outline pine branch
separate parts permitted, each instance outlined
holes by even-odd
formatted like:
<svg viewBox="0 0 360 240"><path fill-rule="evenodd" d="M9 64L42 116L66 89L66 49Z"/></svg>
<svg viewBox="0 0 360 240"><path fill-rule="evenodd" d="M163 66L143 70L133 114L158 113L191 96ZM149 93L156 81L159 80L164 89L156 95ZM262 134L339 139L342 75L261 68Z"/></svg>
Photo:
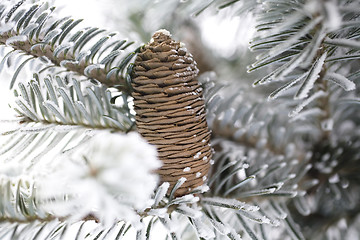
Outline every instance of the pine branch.
<svg viewBox="0 0 360 240"><path fill-rule="evenodd" d="M58 76L52 77L50 75L44 79L40 79L35 73L34 78L26 87L23 83L19 83L19 89L14 90L16 98L13 109L18 113L18 118L14 121L15 125L3 131L1 135L6 136L7 139L2 146L0 154L4 159L11 160L17 159L22 161L24 165L30 167L40 159L50 153L53 149L57 149L58 153L66 152L87 141L91 136L91 131L109 129L114 131L129 132L133 126L133 117L127 104L127 96L123 92L121 95L123 102L120 106L110 103L118 97L102 86L97 86L90 83L86 86L74 79L69 83L65 79ZM62 141L67 138L67 142Z"/></svg>
<svg viewBox="0 0 360 240"><path fill-rule="evenodd" d="M295 116L305 107L314 100L314 96L321 91L325 93L318 98L316 106L325 114L320 118L320 122L330 117L329 106L328 80L333 77L333 82L335 82L345 90L350 91L355 89L355 84L348 77L339 71L342 65L341 61L345 59L349 61L357 59L356 55L359 50L357 42L353 38L355 32L357 32L358 26L346 24L349 19L357 21L358 16L351 11L339 13L338 9L347 9L346 6L353 5L353 1L339 1L337 6L334 2L318 1L307 1L303 2L293 1L292 5L286 1L269 1L265 0L261 2L263 7L257 28L259 35L252 43L252 50L260 50L264 52L258 56L258 60L249 68L249 72L268 66L274 66L274 70L261 79L255 82L254 86L273 82L277 82L280 87L269 95L269 99L271 100L283 95L291 89L298 89L293 98L302 100L295 111L290 114L291 118ZM344 52L344 48L349 50Z"/></svg>
<svg viewBox="0 0 360 240"><path fill-rule="evenodd" d="M93 86L83 87L76 79L72 78L70 83L66 83L67 80L58 76L52 77L49 75L42 80L35 73L34 78L27 86L19 82L19 90L15 90L16 102L17 106L13 109L18 112L23 121L30 122L40 122L44 124L57 124L69 126L81 126L94 129L99 129L110 128L126 132L130 131L133 126L133 117L127 104L127 95L122 93L123 101L123 106L117 106L111 103L114 97L111 91L102 86Z"/></svg>
<svg viewBox="0 0 360 240"><path fill-rule="evenodd" d="M1 202L0 209L0 222L6 221L11 223L14 222L29 222L37 220L42 221L48 221L52 219L52 217L38 208L36 203L35 188L34 182L30 179L23 178L13 179L6 177L2 176L0 181L0 188L2 193L0 201Z"/></svg>
<svg viewBox="0 0 360 240"><path fill-rule="evenodd" d="M212 131L213 137L226 138L250 149L265 149L275 155L286 155L286 148L290 145L294 145L298 138L302 136L307 136L313 139L317 139L322 132L316 131L312 128L313 123L304 121L296 121L302 119L300 115L299 118L289 122L287 114L291 101L278 99L277 102L268 102L261 97L263 96L250 92L247 88L231 83L220 83L216 76L211 76L204 74L199 78L204 90L204 94L206 105L208 111L207 120ZM300 159L304 158L303 150L295 148L294 156ZM311 115L315 116L324 114L320 111Z"/></svg>
<svg viewBox="0 0 360 240"><path fill-rule="evenodd" d="M60 67L64 68L68 71L72 71L88 78L95 79L109 86L117 85L119 89L129 92L129 87L126 81L126 68L136 52L127 53L121 58L117 57L134 42L128 42L125 40L115 40L116 33L106 33L106 30L95 28L83 28L75 31L76 27L81 21L67 17L55 20L52 16L55 8L47 8L46 4L37 3L33 4L20 4L9 10L5 10L10 3L0 5L2 10L0 17L0 45L9 46L21 53L31 57L21 63L14 75L11 84L12 88L19 72L27 62L33 59L41 59L46 61L46 63L41 63L42 67L41 72L50 67Z"/></svg>
<svg viewBox="0 0 360 240"><path fill-rule="evenodd" d="M99 223L92 221L85 221L73 223L65 223L55 219L46 223L43 223L38 221L34 221L30 224L18 223L0 223L0 237L4 239L22 239L25 237L30 240L40 239L45 240L58 240L66 238L69 239L83 239L87 238L94 239L118 239L125 236L128 236L130 225L124 222L120 222L111 227L106 228Z"/></svg>

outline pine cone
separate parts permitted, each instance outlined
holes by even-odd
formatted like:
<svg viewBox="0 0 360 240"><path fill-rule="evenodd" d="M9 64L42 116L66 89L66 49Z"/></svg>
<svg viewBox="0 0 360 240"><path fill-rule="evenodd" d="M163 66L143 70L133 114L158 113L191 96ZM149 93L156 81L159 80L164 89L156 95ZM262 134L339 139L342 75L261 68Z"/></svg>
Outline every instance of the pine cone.
<svg viewBox="0 0 360 240"><path fill-rule="evenodd" d="M178 196L188 193L195 188L205 183L210 166L210 162L212 155L212 149L210 145L210 132L207 126L202 89L196 78L198 71L196 64L191 54L178 42L174 41L166 30L160 30L154 34L150 43L142 48L135 61L132 77L133 96L136 115L136 123L138 130L147 141L157 147L159 157L164 164L158 171L162 182L170 182L170 190L181 177L187 178L185 182L174 194Z"/></svg>

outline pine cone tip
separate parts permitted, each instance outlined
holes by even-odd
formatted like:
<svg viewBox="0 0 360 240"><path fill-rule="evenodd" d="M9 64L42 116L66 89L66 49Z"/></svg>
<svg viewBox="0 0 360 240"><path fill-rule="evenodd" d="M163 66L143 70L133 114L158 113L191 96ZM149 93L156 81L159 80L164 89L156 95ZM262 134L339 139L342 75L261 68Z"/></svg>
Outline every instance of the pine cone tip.
<svg viewBox="0 0 360 240"><path fill-rule="evenodd" d="M150 43L156 42L160 43L167 40L171 39L171 34L168 30L164 29L159 29L161 30L156 31L153 35L150 41Z"/></svg>

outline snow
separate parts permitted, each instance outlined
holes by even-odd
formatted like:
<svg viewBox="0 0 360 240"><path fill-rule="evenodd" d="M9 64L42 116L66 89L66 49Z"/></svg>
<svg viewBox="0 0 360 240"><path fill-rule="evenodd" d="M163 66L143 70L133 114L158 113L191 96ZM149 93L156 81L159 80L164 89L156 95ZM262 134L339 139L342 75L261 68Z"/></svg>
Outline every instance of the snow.
<svg viewBox="0 0 360 240"><path fill-rule="evenodd" d="M187 167L183 169L183 172L188 172L192 169L189 167Z"/></svg>
<svg viewBox="0 0 360 240"><path fill-rule="evenodd" d="M327 56L327 52L326 52L321 55L321 56L314 64L309 74L306 78L304 82L301 86L295 97L295 99L303 99L307 97L309 92L313 88L314 84L318 78L324 64L325 60Z"/></svg>
<svg viewBox="0 0 360 240"><path fill-rule="evenodd" d="M170 185L169 182L165 182L163 183L159 186L159 187L157 191L154 199L154 204L152 205L157 206L160 202L165 196Z"/></svg>
<svg viewBox="0 0 360 240"><path fill-rule="evenodd" d="M195 156L192 158L197 159L200 157L200 156L202 152L197 152ZM196 136L195 134L194 136Z"/></svg>
<svg viewBox="0 0 360 240"><path fill-rule="evenodd" d="M328 183L336 183L340 182L340 179L338 174L335 174L331 176L328 181L330 182Z"/></svg>
<svg viewBox="0 0 360 240"><path fill-rule="evenodd" d="M209 220L210 220L212 224L218 232L219 231L222 235L226 235L230 233L232 228L231 228L228 226L226 226L220 222L218 222L210 218Z"/></svg>
<svg viewBox="0 0 360 240"><path fill-rule="evenodd" d="M339 6L337 6L335 1L325 1L323 4L325 8L324 8L326 12L326 16L327 16L324 22L325 27L329 30L327 31L334 31L340 28L342 24L342 17L339 11Z"/></svg>
<svg viewBox="0 0 360 240"><path fill-rule="evenodd" d="M176 198L170 203L174 205L177 204L182 204L197 203L199 201L199 197L195 196L192 194L189 194L179 197Z"/></svg>
<svg viewBox="0 0 360 240"><path fill-rule="evenodd" d="M265 32L262 36L262 38L266 38L264 37L269 36L276 34L285 30L291 28L306 17L304 15L302 12L294 12L296 13L292 14L282 21L282 22L272 29L265 31ZM261 35L261 32L260 33Z"/></svg>
<svg viewBox="0 0 360 240"><path fill-rule="evenodd" d="M32 23L28 25L21 33L21 35L27 35L33 30L39 26L39 24L37 23Z"/></svg>
<svg viewBox="0 0 360 240"><path fill-rule="evenodd" d="M293 58L286 67L281 73L278 77L280 79L278 80L283 80L285 76L287 76L289 74L302 63L306 56L308 56L308 54L309 50L304 50L300 55L300 56L297 55L294 57ZM276 76L275 77L276 79Z"/></svg>
<svg viewBox="0 0 360 240"><path fill-rule="evenodd" d="M3 176L9 177L13 177L20 176L24 170L22 165L14 161L9 161L11 162L3 162L1 163L0 174L0 179L4 178Z"/></svg>
<svg viewBox="0 0 360 240"><path fill-rule="evenodd" d="M210 189L208 185L204 184L204 185L199 186L194 189L195 190L197 190L201 192L202 193L209 191Z"/></svg>
<svg viewBox="0 0 360 240"><path fill-rule="evenodd" d="M351 48L359 50L360 48L360 42L355 40L352 40L344 38L337 38L333 39L327 38L326 41L326 43L333 45L341 46L344 47Z"/></svg>
<svg viewBox="0 0 360 240"><path fill-rule="evenodd" d="M2 23L0 27L0 32L1 34L7 32L8 32L13 29L13 24L9 23Z"/></svg>
<svg viewBox="0 0 360 240"><path fill-rule="evenodd" d="M74 42L67 42L62 44L58 46L57 46L53 52L53 55L56 57L58 57L60 53L67 49L68 49L74 46Z"/></svg>
<svg viewBox="0 0 360 240"><path fill-rule="evenodd" d="M299 76L299 77L292 80L287 83L281 87L272 92L269 96L267 100L269 101L272 100L276 99L277 97L281 95L297 83L302 80L303 80L307 73L307 72L303 74Z"/></svg>
<svg viewBox="0 0 360 240"><path fill-rule="evenodd" d="M303 111L295 116L291 119L290 118L290 122L293 122L297 120L304 120L310 117L320 116L324 114L324 111L319 108L315 107L317 108L311 108Z"/></svg>
<svg viewBox="0 0 360 240"><path fill-rule="evenodd" d="M43 41L44 43L48 43L50 41L56 36L62 32L63 31L57 28L53 30L52 30L45 35L47 36L45 36Z"/></svg>
<svg viewBox="0 0 360 240"><path fill-rule="evenodd" d="M37 177L40 183L37 199L44 199L40 207L46 211L54 214L59 217L68 216L73 220L81 220L90 213L95 215L105 226L111 226L115 221L125 220L139 226L139 217L135 210L142 210L150 206L154 201L151 197L159 181L159 176L153 172L160 167L161 163L157 156L156 148L147 143L138 133L132 132L126 135L104 131L98 131L86 145L69 155L63 155L57 159L49 161L47 167L52 170L51 174L46 173L50 170L44 169L43 175ZM57 196L69 195L69 200L65 202L61 200L57 201ZM56 199L47 203L46 199Z"/></svg>
<svg viewBox="0 0 360 240"><path fill-rule="evenodd" d="M308 47L310 48L310 50L306 57L306 59L301 63L300 67L308 69L311 64L312 64L313 60L317 54L321 44L322 44L325 37L326 37L327 33L322 27L317 34L314 37L314 38Z"/></svg>
<svg viewBox="0 0 360 240"><path fill-rule="evenodd" d="M217 206L224 206L230 208L237 209L245 211L254 212L259 210L260 209L258 206L254 205L250 205L244 202L239 201L235 199L228 199L224 198L214 197L209 198L203 197L202 201L207 204Z"/></svg>
<svg viewBox="0 0 360 240"><path fill-rule="evenodd" d="M15 36L11 37L6 40L6 45L12 45L16 44L20 42L24 42L28 40L27 36L25 35L18 35L20 36Z"/></svg>
<svg viewBox="0 0 360 240"><path fill-rule="evenodd" d="M201 172L197 172L196 174L196 178L199 178L201 176Z"/></svg>
<svg viewBox="0 0 360 240"><path fill-rule="evenodd" d="M215 237L215 235L211 228L208 226L202 221L198 219L193 219L193 221L195 228L196 228L199 235L199 237L206 239L214 239Z"/></svg>
<svg viewBox="0 0 360 240"><path fill-rule="evenodd" d="M89 50L84 51L80 52L76 58L76 61L80 61L91 54L91 51Z"/></svg>
<svg viewBox="0 0 360 240"><path fill-rule="evenodd" d="M321 161L328 161L330 159L331 155L330 153L326 153L322 155Z"/></svg>
<svg viewBox="0 0 360 240"><path fill-rule="evenodd" d="M105 65L103 64L92 64L88 66L84 69L84 72L86 76L91 76L91 75L94 69L95 70L104 69L105 67Z"/></svg>
<svg viewBox="0 0 360 240"><path fill-rule="evenodd" d="M344 190L345 189L349 187L349 181L345 179L341 181L341 186Z"/></svg>
<svg viewBox="0 0 360 240"><path fill-rule="evenodd" d="M161 29L157 30L154 34L154 35L158 33L164 34L165 35L171 37L171 35L169 31L165 29ZM151 37L150 43L153 43L154 41L153 37L152 39Z"/></svg>
<svg viewBox="0 0 360 240"><path fill-rule="evenodd" d="M296 174L294 173L290 174L289 174L288 178L290 179L294 179L296 176Z"/></svg>
<svg viewBox="0 0 360 240"><path fill-rule="evenodd" d="M341 87L346 91L356 90L356 86L355 83L350 80L344 76L334 72L332 73L327 73L326 78L327 79L337 84ZM360 46L359 47L360 49Z"/></svg>
<svg viewBox="0 0 360 240"><path fill-rule="evenodd" d="M160 29L158 30L153 34L155 34L160 33L170 37L172 36L170 32L168 30L164 29Z"/></svg>
<svg viewBox="0 0 360 240"><path fill-rule="evenodd" d="M323 120L321 123L321 128L325 131L331 131L333 129L334 121L333 119L325 119L327 120Z"/></svg>
<svg viewBox="0 0 360 240"><path fill-rule="evenodd" d="M165 217L167 214L168 209L166 208L153 208L148 211L148 215L161 217Z"/></svg>
<svg viewBox="0 0 360 240"><path fill-rule="evenodd" d="M245 179L246 177L246 172L244 168L242 168L238 170L236 175L240 178L238 179Z"/></svg>
<svg viewBox="0 0 360 240"><path fill-rule="evenodd" d="M203 214L202 212L197 209L189 207L188 206L184 204L180 204L177 208L177 210L181 210L179 211L186 215L192 218L200 218Z"/></svg>
<svg viewBox="0 0 360 240"><path fill-rule="evenodd" d="M78 61L70 60L63 60L60 62L60 66L61 66L66 68L68 64L73 65L77 65L80 63Z"/></svg>
<svg viewBox="0 0 360 240"><path fill-rule="evenodd" d="M289 113L289 117L291 117L291 118L296 116L301 112L303 108L313 101L321 97L323 97L327 95L324 91L321 90L312 95L310 97L306 99L296 106L296 107L293 111Z"/></svg>
<svg viewBox="0 0 360 240"><path fill-rule="evenodd" d="M276 56L280 54L293 47L293 45L297 44L298 40L305 35L310 31L322 20L322 16L319 16L311 21L294 35L284 42L273 47L266 56L266 59Z"/></svg>
<svg viewBox="0 0 360 240"><path fill-rule="evenodd" d="M186 182L187 178L183 177L181 177L177 182L177 184L179 187Z"/></svg>

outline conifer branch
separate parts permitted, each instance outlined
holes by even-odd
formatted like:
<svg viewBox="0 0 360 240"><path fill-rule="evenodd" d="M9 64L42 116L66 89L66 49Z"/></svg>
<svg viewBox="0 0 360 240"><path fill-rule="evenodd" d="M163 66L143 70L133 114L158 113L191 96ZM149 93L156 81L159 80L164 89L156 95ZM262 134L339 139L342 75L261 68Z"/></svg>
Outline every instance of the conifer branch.
<svg viewBox="0 0 360 240"><path fill-rule="evenodd" d="M46 4L36 3L32 5L28 4L21 5L8 11L4 10L10 3L0 5L3 10L0 16L0 45L8 46L35 59L39 58L43 59L47 62L42 69L52 66L61 67L92 79L96 79L100 82L109 86L118 86L119 89L129 93L129 88L125 78L125 71L135 52L127 53L119 59L119 56L134 42L128 42L125 40L115 40L116 33L107 33L105 30L97 28L83 28L75 31L76 27L81 21L67 17L60 19L53 19L51 16L55 8L47 9ZM18 69L20 70L26 62L22 62ZM11 88L14 84L16 73L11 84Z"/></svg>
<svg viewBox="0 0 360 240"><path fill-rule="evenodd" d="M248 94L246 87L240 87L235 84L229 83L219 83L219 79L211 74L204 74L200 77L200 81L204 90L204 95L208 113L207 118L210 127L212 131L213 138L223 138L237 143L250 149L265 149L275 155L286 155L286 145L293 144L297 139L293 138L295 133L299 137L303 135L308 135L314 138L321 132L315 131L311 128L311 124L304 122L289 121L286 111L288 110L287 105L279 105L273 102L269 102L254 94ZM294 155L295 158L303 159L304 155L302 150L296 149Z"/></svg>
<svg viewBox="0 0 360 240"><path fill-rule="evenodd" d="M288 115L294 117L317 98L320 104L315 104L324 114L321 119L330 118L329 107L329 96L328 79L328 73L335 78L335 82L346 91L355 90L355 84L345 75L330 72L339 70L338 61L344 58L348 58L358 52L357 42L346 38L351 37L358 27L346 25L348 19L358 19L350 10L347 15L336 10L341 8L345 9L347 5L351 5L352 1L329 2L325 1L307 1L289 5L286 1L271 1L263 0L258 26L258 36L252 43L252 50L260 50L264 52L258 56L258 60L250 67L249 72L268 66L275 66L274 70L262 78L256 81L253 85L257 85L277 82L280 87L269 95L269 101L285 94L290 89L298 88L294 98L302 101L293 112ZM322 96L314 97L319 91L325 92ZM344 52L344 47L350 50ZM328 64L332 61L338 63Z"/></svg>
<svg viewBox="0 0 360 240"><path fill-rule="evenodd" d="M113 97L110 91L101 86L89 86L85 88L76 79L72 79L72 82L67 84L64 79L58 76L52 77L49 75L45 78L40 80L38 75L34 73L34 79L26 86L19 82L19 89L15 91L16 101L17 106L13 109L18 112L23 121L28 122L36 122L48 125L81 126L94 129L102 129L111 128L126 132L130 131L134 124L134 119L127 105L127 98L126 94L122 94L124 102L122 107L111 103Z"/></svg>

